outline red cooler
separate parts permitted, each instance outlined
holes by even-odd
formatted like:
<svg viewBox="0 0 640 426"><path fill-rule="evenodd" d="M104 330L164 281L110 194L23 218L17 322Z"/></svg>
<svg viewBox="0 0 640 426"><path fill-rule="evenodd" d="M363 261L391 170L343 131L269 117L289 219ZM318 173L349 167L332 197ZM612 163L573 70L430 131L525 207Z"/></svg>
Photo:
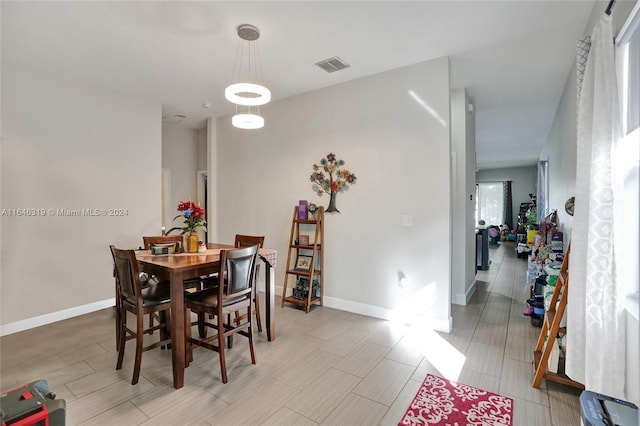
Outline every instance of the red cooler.
<svg viewBox="0 0 640 426"><path fill-rule="evenodd" d="M32 425L43 426L65 426L65 419L66 405L64 400L55 400L55 395L49 391L48 383L44 380L40 380L0 394L0 417L2 426L28 426Z"/></svg>

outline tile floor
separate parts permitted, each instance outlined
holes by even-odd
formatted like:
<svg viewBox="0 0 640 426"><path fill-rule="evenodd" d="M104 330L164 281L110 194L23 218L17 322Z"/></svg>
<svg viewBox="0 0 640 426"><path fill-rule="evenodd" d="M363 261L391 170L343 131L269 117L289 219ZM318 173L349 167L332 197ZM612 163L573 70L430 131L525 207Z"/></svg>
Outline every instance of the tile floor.
<svg viewBox="0 0 640 426"><path fill-rule="evenodd" d="M257 365L251 365L245 339L237 338L234 349L228 353L229 384L221 384L216 354L200 349L194 352L195 361L186 371L185 388L173 390L169 352L158 350L143 353L140 383L131 386L133 347L129 342L123 370L116 371L113 310L108 309L0 338L1 360L0 387L3 391L39 379L47 380L53 392L67 403L66 425L351 425L396 425L427 373L437 374L514 398L514 426L579 425L579 391L557 384L544 382L539 390L532 388L532 353L539 332L522 313L528 292L525 285L526 260L516 258L512 244L506 244L491 250L491 268L477 274L478 288L469 306L453 305L454 329L450 334L431 332L319 306L309 314L290 306L276 309L277 340L269 344L262 332L256 339Z"/></svg>

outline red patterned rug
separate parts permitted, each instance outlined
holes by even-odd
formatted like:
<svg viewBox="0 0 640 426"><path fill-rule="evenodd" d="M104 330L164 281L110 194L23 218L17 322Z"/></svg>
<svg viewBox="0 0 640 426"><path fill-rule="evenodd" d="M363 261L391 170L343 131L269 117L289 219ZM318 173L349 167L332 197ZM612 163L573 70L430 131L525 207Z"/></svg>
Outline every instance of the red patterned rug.
<svg viewBox="0 0 640 426"><path fill-rule="evenodd" d="M511 426L513 422L513 402L512 398L507 397L428 374L398 425L443 425L460 426L471 425L475 426L504 425Z"/></svg>

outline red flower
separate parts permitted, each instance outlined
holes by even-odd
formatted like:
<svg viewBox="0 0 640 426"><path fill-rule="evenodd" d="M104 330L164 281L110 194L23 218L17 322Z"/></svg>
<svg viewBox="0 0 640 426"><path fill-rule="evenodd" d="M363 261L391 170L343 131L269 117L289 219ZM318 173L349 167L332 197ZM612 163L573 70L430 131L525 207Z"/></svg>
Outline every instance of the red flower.
<svg viewBox="0 0 640 426"><path fill-rule="evenodd" d="M174 220L181 217L184 218L184 222L183 233L194 232L201 227L206 229L206 223L204 219L204 209L191 201L183 201L178 204L177 210L183 212L183 214L176 216Z"/></svg>
<svg viewBox="0 0 640 426"><path fill-rule="evenodd" d="M335 182L331 182L330 187L331 190L334 191L338 190L338 183L334 181Z"/></svg>

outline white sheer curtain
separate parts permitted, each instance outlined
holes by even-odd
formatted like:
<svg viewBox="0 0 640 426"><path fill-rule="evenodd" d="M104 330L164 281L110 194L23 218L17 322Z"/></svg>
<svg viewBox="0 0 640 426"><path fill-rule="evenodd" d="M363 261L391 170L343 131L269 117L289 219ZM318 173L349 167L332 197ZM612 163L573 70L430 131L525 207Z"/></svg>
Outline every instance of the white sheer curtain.
<svg viewBox="0 0 640 426"><path fill-rule="evenodd" d="M574 380L581 382L590 390L617 397L623 397L625 381L625 355L624 292L616 282L616 270L613 239L614 220L612 178L612 147L620 136L615 63L611 16L604 15L593 30L590 49L579 94L577 140L576 195L570 266L570 278L567 314L567 350L566 373Z"/></svg>
<svg viewBox="0 0 640 426"><path fill-rule="evenodd" d="M477 184L476 215L476 223L481 220L484 220L487 226L495 225L500 226L503 222L504 196L503 182L486 182Z"/></svg>

